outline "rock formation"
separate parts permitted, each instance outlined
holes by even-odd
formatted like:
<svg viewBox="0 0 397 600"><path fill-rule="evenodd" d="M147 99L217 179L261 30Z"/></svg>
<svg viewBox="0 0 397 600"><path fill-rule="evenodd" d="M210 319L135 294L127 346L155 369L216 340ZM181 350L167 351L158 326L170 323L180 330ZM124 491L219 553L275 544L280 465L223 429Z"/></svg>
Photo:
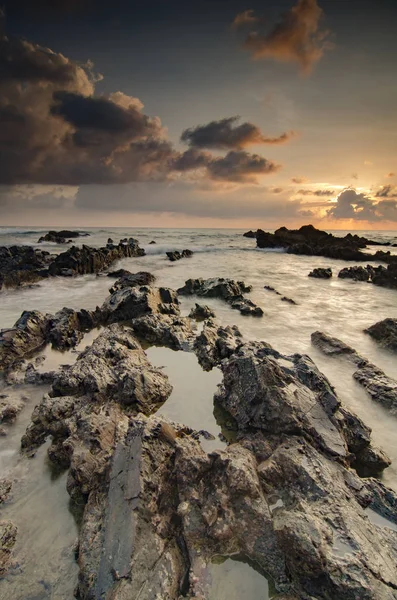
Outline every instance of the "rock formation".
<svg viewBox="0 0 397 600"><path fill-rule="evenodd" d="M374 339L382 346L390 350L397 351L397 319L388 318L379 322L364 330L367 333Z"/></svg>

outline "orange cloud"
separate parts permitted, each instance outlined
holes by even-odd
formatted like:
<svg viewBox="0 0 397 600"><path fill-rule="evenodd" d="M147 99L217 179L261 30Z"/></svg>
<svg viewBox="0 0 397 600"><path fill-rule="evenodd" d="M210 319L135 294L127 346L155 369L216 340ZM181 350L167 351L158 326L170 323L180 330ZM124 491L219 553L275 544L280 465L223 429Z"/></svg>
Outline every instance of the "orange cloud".
<svg viewBox="0 0 397 600"><path fill-rule="evenodd" d="M311 181L307 178L302 176L291 177L291 182L297 184L301 184L308 183Z"/></svg>
<svg viewBox="0 0 397 600"><path fill-rule="evenodd" d="M249 9L240 13L238 13L232 23L231 27L234 29L239 29L237 28L253 25L258 23L261 19L255 15L253 10Z"/></svg>

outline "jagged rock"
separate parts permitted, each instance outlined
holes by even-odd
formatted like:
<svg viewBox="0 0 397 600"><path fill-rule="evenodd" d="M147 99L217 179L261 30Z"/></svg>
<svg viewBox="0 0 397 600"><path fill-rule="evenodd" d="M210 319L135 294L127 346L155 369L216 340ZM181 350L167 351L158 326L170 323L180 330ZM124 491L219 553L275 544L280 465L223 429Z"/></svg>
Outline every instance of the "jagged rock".
<svg viewBox="0 0 397 600"><path fill-rule="evenodd" d="M281 301L283 301L293 305L294 305L298 304L292 299L284 296L281 299Z"/></svg>
<svg viewBox="0 0 397 600"><path fill-rule="evenodd" d="M166 254L168 258L171 262L174 262L181 259L186 257L190 257L193 255L193 251L189 250L190 249L186 249L181 252L178 251L166 252Z"/></svg>
<svg viewBox="0 0 397 600"><path fill-rule="evenodd" d="M330 268L316 268L307 275L310 277L324 279L330 279L332 276L332 269Z"/></svg>
<svg viewBox="0 0 397 600"><path fill-rule="evenodd" d="M190 319L186 317L163 315L155 314L151 314L133 320L132 327L138 337L153 345L166 346L175 350L189 350L195 334L192 328Z"/></svg>
<svg viewBox="0 0 397 600"><path fill-rule="evenodd" d="M339 278L348 278L352 279L356 281L370 281L374 272L374 268L369 265L365 266L367 267L357 266L345 268L340 271L338 275Z"/></svg>
<svg viewBox="0 0 397 600"><path fill-rule="evenodd" d="M114 243L113 239L109 237L107 241L107 244L112 244L110 245L114 244Z"/></svg>
<svg viewBox="0 0 397 600"><path fill-rule="evenodd" d="M391 465L391 461L387 455L382 450L372 446L367 446L358 454L356 459L352 464L359 474L361 476L365 477L378 476L382 473L384 469Z"/></svg>
<svg viewBox="0 0 397 600"><path fill-rule="evenodd" d="M213 320L208 320L204 324L203 330L194 342L194 351L198 358L199 363L204 370L208 371L219 364L222 360L231 356L242 343L242 335L236 325L223 327L218 325Z"/></svg>
<svg viewBox="0 0 397 600"><path fill-rule="evenodd" d="M372 260L371 256L360 251L361 249L374 242L350 233L341 238L317 229L311 225L306 225L297 230L290 230L285 227L278 228L274 234L258 229L255 236L257 241L257 247L262 248L284 248L290 253L305 255L312 255L323 256L334 259L353 260Z"/></svg>
<svg viewBox="0 0 397 600"><path fill-rule="evenodd" d="M249 231L244 233L243 236L249 238L256 238L257 234L257 233L251 230Z"/></svg>
<svg viewBox="0 0 397 600"><path fill-rule="evenodd" d="M6 501L9 496L10 493L12 488L12 481L11 481L7 479L1 479L0 482L0 505Z"/></svg>
<svg viewBox="0 0 397 600"><path fill-rule="evenodd" d="M49 329L47 339L52 345L55 348L61 349L74 347L80 342L83 336L83 332L81 330L77 312L71 309L65 307L57 312L49 321Z"/></svg>
<svg viewBox="0 0 397 600"><path fill-rule="evenodd" d="M378 402L395 411L397 410L397 381L389 377L378 367L371 363L352 348L337 338L333 338L322 332L316 332L311 335L312 343L328 356L345 356L354 364L359 368L353 373L353 377L362 385L373 400Z"/></svg>
<svg viewBox="0 0 397 600"><path fill-rule="evenodd" d="M127 287L144 286L149 286L153 284L156 280L155 276L148 272L141 271L134 274L130 273L121 275L119 279L115 283L109 290L110 294Z"/></svg>
<svg viewBox="0 0 397 600"><path fill-rule="evenodd" d="M18 529L11 521L0 521L0 576L4 576L9 568L13 550L16 542L17 533Z"/></svg>
<svg viewBox="0 0 397 600"><path fill-rule="evenodd" d="M205 280L201 279L191 279L187 280L182 288L178 289L178 293L182 295L196 295L202 297L215 297L220 298L227 302L231 307L240 311L242 315L263 316L263 310L251 301L243 297L243 294L251 291L252 286L246 286L244 282L237 282L231 279L217 278L212 278Z"/></svg>
<svg viewBox="0 0 397 600"><path fill-rule="evenodd" d="M390 350L397 351L397 319L388 318L376 323L370 327L364 330L367 333L374 339L382 346Z"/></svg>
<svg viewBox="0 0 397 600"><path fill-rule="evenodd" d="M215 318L215 313L206 305L201 305L196 303L194 308L192 308L189 314L189 317L198 321L201 321L210 318Z"/></svg>
<svg viewBox="0 0 397 600"><path fill-rule="evenodd" d="M123 269L117 269L119 270L108 272L107 275L108 277L112 277L119 278L129 275L133 275L132 274L129 270Z"/></svg>
<svg viewBox="0 0 397 600"><path fill-rule="evenodd" d="M281 295L274 287L267 285L265 285L264 288L265 289L268 291L274 292L277 295Z"/></svg>
<svg viewBox="0 0 397 600"><path fill-rule="evenodd" d="M12 288L24 285L28 285L36 282L48 276L48 266L54 257L48 252L35 249L30 246L13 246L11 247L0 247L0 287Z"/></svg>
<svg viewBox="0 0 397 600"><path fill-rule="evenodd" d="M107 298L100 309L102 323L107 324L135 319L147 314L151 314L160 312L170 314L179 314L179 302L175 292L166 288L161 288L157 289L144 286L142 287L126 287L119 290Z"/></svg>
<svg viewBox="0 0 397 600"><path fill-rule="evenodd" d="M6 368L26 354L37 350L44 345L48 329L48 316L44 315L38 311L24 311L21 316L16 322L13 328L1 330L0 335L0 369Z"/></svg>

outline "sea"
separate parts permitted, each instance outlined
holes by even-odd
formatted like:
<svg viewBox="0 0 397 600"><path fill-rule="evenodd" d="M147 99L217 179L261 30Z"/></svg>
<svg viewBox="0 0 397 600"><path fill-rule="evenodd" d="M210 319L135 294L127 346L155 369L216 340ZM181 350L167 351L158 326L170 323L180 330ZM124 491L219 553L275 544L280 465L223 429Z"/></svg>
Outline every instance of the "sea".
<svg viewBox="0 0 397 600"><path fill-rule="evenodd" d="M255 239L243 237L244 229L156 229L130 228L84 228L90 236L74 239L74 245L104 246L110 237L116 243L123 238L135 237L146 252L144 257L124 259L114 265L114 269L125 268L132 272L148 271L156 276L157 285L178 289L189 278L228 277L252 285L252 291L248 296L265 311L262 318L243 316L218 299L205 299L205 304L213 308L220 324L237 325L245 338L265 341L281 352L287 354L301 353L309 355L335 388L343 405L357 413L372 430L372 441L389 455L393 464L384 472L383 483L397 491L397 416L372 399L353 378L354 366L344 359L326 357L311 344L310 333L319 330L341 339L382 369L387 375L397 378L397 356L380 347L363 330L386 317L397 318L397 291L370 284L337 278L339 270L357 263L310 256L297 256L280 250L257 249ZM78 532L79 518L70 506L66 490L66 473L54 473L46 457L45 446L28 462L20 454L20 438L29 422L31 412L43 392L32 386L22 386L14 393L24 393L26 407L4 437L0 437L0 473L11 473L16 480L14 500L3 508L1 518L11 518L19 527L17 550L21 566L0 582L0 600L70 599L77 580L77 569L71 549ZM153 364L164 368L174 389L170 397L160 410L167 417L199 429L208 429L216 438L207 448L221 447L223 443L218 436L220 429L213 411L213 395L222 378L219 369L206 373L199 367L195 355L152 346L146 351ZM0 328L11 327L24 310L38 310L45 313L54 313L63 307L92 309L102 304L113 281L106 276L86 275L74 278L50 278L30 287L0 291ZM230 559L213 567L214 589L225 590L225 572L230 586L227 599L263 600L273 597L270 582L257 580L258 574L250 571L251 567ZM29 245L54 253L64 252L69 246L38 242L38 238L50 229L42 227L0 227L0 246ZM59 353L46 349L43 370L75 360L76 353ZM384 243L397 244L397 231L357 231L359 235ZM331 267L334 275L330 280L312 279L307 275L314 267ZM170 263L165 252L184 249L193 250L193 257ZM184 297L181 301L182 314L187 315L198 298ZM83 349L100 333L95 331L87 335L78 348ZM281 301L281 295L293 299L296 305ZM274 287L282 295L266 290L264 286ZM366 251L371 254L379 248L371 245ZM223 592L214 592L213 597L220 600ZM343 236L348 232L337 231L333 234ZM397 248L389 247L392 253L397 255Z"/></svg>

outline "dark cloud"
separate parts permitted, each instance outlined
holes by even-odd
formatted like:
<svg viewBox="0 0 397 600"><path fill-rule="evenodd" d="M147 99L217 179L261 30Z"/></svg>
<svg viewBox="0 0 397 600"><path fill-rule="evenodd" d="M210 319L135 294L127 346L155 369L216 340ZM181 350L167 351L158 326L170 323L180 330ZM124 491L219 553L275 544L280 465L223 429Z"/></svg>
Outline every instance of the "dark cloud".
<svg viewBox="0 0 397 600"><path fill-rule="evenodd" d="M133 181L168 181L178 174L201 170L201 176L216 180L228 180L242 183L255 181L256 175L274 172L280 167L265 158L242 151L229 153L224 157L218 157L192 147L185 152L178 152L169 141L158 117L151 118L143 113L143 105L139 99L117 92L104 96L94 96L96 78L92 74L92 63L78 66L63 56L37 45L3 36L0 40L0 176L0 184L22 184L29 183L66 185L126 183ZM233 129L235 118L213 123L219 127L212 131L212 147L239 148L248 143L281 143L288 134L275 138L267 138L253 125L247 122ZM187 141L198 138L201 127L184 132Z"/></svg>
<svg viewBox="0 0 397 600"><path fill-rule="evenodd" d="M254 14L254 10L250 9L237 14L233 21L231 25L232 29L239 29L239 28L252 26L262 21L262 19Z"/></svg>
<svg viewBox="0 0 397 600"><path fill-rule="evenodd" d="M378 198L392 198L397 197L397 186L394 186L390 184L383 186L376 192L375 196Z"/></svg>
<svg viewBox="0 0 397 600"><path fill-rule="evenodd" d="M271 31L263 33L252 31L247 37L244 44L245 48L250 51L254 59L272 59L282 62L296 62L303 73L309 73L330 46L327 40L328 32L320 26L323 13L316 0L298 0L297 4L284 14L281 19Z"/></svg>
<svg viewBox="0 0 397 600"><path fill-rule="evenodd" d="M301 176L295 176L297 177L292 177L291 180L292 183L301 184L308 183L310 180L308 178Z"/></svg>
<svg viewBox="0 0 397 600"><path fill-rule="evenodd" d="M302 189L295 193L298 194L305 196L330 197L335 195L335 193L333 190L323 189L313 190L307 189Z"/></svg>
<svg viewBox="0 0 397 600"><path fill-rule="evenodd" d="M256 154L251 154L244 151L231 151L225 157L213 159L207 167L209 175L214 179L225 180L237 182L256 182L257 176L261 175L270 174L276 172L280 169L279 165Z"/></svg>
<svg viewBox="0 0 397 600"><path fill-rule="evenodd" d="M260 128L249 122L245 122L235 126L240 117L234 116L206 124L184 130L181 136L181 140L193 147L200 148L231 149L241 149L253 144L282 144L288 142L295 134L293 131L284 133L276 137L267 136L261 132Z"/></svg>
<svg viewBox="0 0 397 600"><path fill-rule="evenodd" d="M344 219L363 220L372 222L383 221L390 221L397 222L397 202L394 200L385 200L377 201L362 193L358 193L355 189L350 188L345 190L338 196L336 204L327 211L327 215L335 219Z"/></svg>

